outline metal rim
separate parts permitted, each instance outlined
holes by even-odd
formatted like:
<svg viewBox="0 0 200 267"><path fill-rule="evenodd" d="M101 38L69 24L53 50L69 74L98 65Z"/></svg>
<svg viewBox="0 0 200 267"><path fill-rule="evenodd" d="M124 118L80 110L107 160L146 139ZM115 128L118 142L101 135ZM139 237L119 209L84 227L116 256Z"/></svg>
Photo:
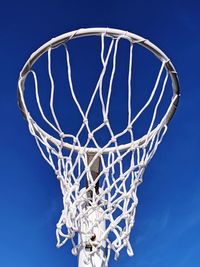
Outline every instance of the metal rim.
<svg viewBox="0 0 200 267"><path fill-rule="evenodd" d="M132 42L136 42L140 45L144 47L153 53L160 61L165 62L165 67L169 74L172 82L173 96L173 103L171 102L167 111L159 125L162 124L163 126L168 124L173 116L176 110L179 101L180 91L178 76L176 71L173 65L167 56L156 46L148 40L130 32L116 29L108 28L87 28L73 31L66 33L54 38L47 42L38 49L29 57L20 73L20 76L18 82L18 100L19 106L25 119L28 121L28 113L30 117L30 115L26 106L24 98L24 83L27 75L31 69L33 65L41 55L45 53L49 48L53 48L58 46L64 42L73 39L81 37L90 36L97 36L103 34L109 37L117 38L118 36L122 36L122 38L128 39ZM61 144L60 140L50 135L45 131L37 125L37 127L46 138L51 142L57 145ZM63 146L67 149L73 149L80 152L81 147L72 145L65 142ZM130 148L132 144L128 143L129 144L120 145L117 150L124 150ZM141 144L144 142L146 135L133 142L136 144ZM90 147L92 148L86 148L87 152L97 153L99 149ZM108 147L102 151L106 153L113 151L115 151L115 147ZM152 135L158 127L157 125L151 132Z"/></svg>

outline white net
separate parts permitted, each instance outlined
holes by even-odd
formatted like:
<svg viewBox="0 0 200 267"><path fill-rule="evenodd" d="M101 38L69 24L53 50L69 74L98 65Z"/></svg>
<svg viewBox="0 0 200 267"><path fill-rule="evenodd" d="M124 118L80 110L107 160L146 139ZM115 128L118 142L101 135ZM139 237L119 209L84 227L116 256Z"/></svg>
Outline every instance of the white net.
<svg viewBox="0 0 200 267"><path fill-rule="evenodd" d="M129 241L130 233L135 221L136 208L138 203L137 192L138 185L142 182L145 169L148 163L156 151L167 129L166 116L155 126L155 122L159 105L164 93L169 74L166 65L168 61L162 61L152 92L145 104L133 118L131 103L132 91L132 66L134 42L130 41L129 62L127 82L128 86L127 110L127 124L124 130L115 134L109 119L109 110L115 74L117 53L119 44L122 38L128 39L125 34L112 39L105 53L105 34L101 34L101 56L102 69L86 110L83 110L76 94L73 83L69 49L66 42L60 44L64 46L66 58L67 74L71 96L82 118L82 122L78 131L75 135L63 132L54 109L54 92L55 84L52 72L52 47L48 48L48 73L51 85L50 104L50 109L54 122L50 122L45 114L40 100L37 75L34 70L29 70L29 74L33 74L36 98L40 113L45 122L59 135L61 141L57 142L41 129L28 112L26 114L30 131L34 137L43 157L52 167L59 181L63 197L63 210L56 228L57 246L61 247L70 239L73 246L72 253L77 254L81 247L91 247L85 253L88 260L103 247L107 247L102 258L107 266L111 251L115 252L115 259L117 259L122 248L126 247L128 255L134 255ZM147 133L141 138L135 141L133 127L136 122L152 102L160 85L161 89L155 102ZM90 123L89 116L96 97L98 97L101 105L102 121L97 127L93 128ZM107 67L112 56L112 67L109 85L106 98L103 95L103 83ZM109 132L109 140L103 146L99 145L96 134L104 128ZM129 136L128 144L120 144L119 139L124 135ZM85 143L81 142L80 137L83 131L87 132ZM176 96L174 96L168 109L176 102ZM97 226L106 223L105 230ZM72 140L70 145L66 145L66 140ZM164 77L161 82L161 78L164 72ZM96 228L100 231L97 235ZM79 240L76 239L79 233ZM67 146L71 149L66 150Z"/></svg>

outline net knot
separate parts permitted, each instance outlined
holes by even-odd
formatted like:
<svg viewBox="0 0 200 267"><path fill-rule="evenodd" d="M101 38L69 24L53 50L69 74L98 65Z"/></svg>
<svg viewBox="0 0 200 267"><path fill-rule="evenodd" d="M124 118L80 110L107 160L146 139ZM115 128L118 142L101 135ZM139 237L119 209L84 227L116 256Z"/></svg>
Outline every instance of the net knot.
<svg viewBox="0 0 200 267"><path fill-rule="evenodd" d="M62 179L62 176L61 175L57 175L57 179L60 180Z"/></svg>
<svg viewBox="0 0 200 267"><path fill-rule="evenodd" d="M90 168L89 167L85 167L85 171L86 173L90 173Z"/></svg>
<svg viewBox="0 0 200 267"><path fill-rule="evenodd" d="M70 177L72 176L72 171L70 169L67 173L67 176Z"/></svg>
<svg viewBox="0 0 200 267"><path fill-rule="evenodd" d="M132 125L130 123L127 127L127 130L130 131L132 130Z"/></svg>
<svg viewBox="0 0 200 267"><path fill-rule="evenodd" d="M90 132L88 135L88 138L91 139L93 138L93 133Z"/></svg>
<svg viewBox="0 0 200 267"><path fill-rule="evenodd" d="M61 139L64 139L65 135L65 133L64 132L60 132L59 135Z"/></svg>
<svg viewBox="0 0 200 267"><path fill-rule="evenodd" d="M63 156L61 150L60 150L58 154L57 152L57 156L58 160L62 160L63 158Z"/></svg>
<svg viewBox="0 0 200 267"><path fill-rule="evenodd" d="M56 227L58 230L61 230L62 226L59 222L58 224L57 222Z"/></svg>
<svg viewBox="0 0 200 267"><path fill-rule="evenodd" d="M131 151L134 151L135 149L135 145L133 141L130 148Z"/></svg>
<svg viewBox="0 0 200 267"><path fill-rule="evenodd" d="M79 153L79 155L83 156L85 153L85 152L84 148L80 148Z"/></svg>
<svg viewBox="0 0 200 267"><path fill-rule="evenodd" d="M57 170L55 170L56 177L57 176L59 175L59 171Z"/></svg>
<svg viewBox="0 0 200 267"><path fill-rule="evenodd" d="M122 158L123 160L122 156L119 156L117 160L118 163L122 162ZM124 176L121 176L122 179L124 179Z"/></svg>
<svg viewBox="0 0 200 267"><path fill-rule="evenodd" d="M109 169L108 168L104 168L104 173L107 174L109 173Z"/></svg>
<svg viewBox="0 0 200 267"><path fill-rule="evenodd" d="M115 140L117 140L115 136L114 135L111 139L112 144L113 143L117 141Z"/></svg>
<svg viewBox="0 0 200 267"><path fill-rule="evenodd" d="M108 118L106 117L104 117L104 121L103 121L106 126L109 122Z"/></svg>
<svg viewBox="0 0 200 267"><path fill-rule="evenodd" d="M89 123L88 122L88 121L87 117L84 117L83 122L85 124Z"/></svg>
<svg viewBox="0 0 200 267"><path fill-rule="evenodd" d="M146 167L146 163L145 162L141 162L140 165L140 169L144 169Z"/></svg>
<svg viewBox="0 0 200 267"><path fill-rule="evenodd" d="M75 144L79 142L77 141L79 141L77 137L73 137L73 143Z"/></svg>
<svg viewBox="0 0 200 267"><path fill-rule="evenodd" d="M59 170L55 170L55 173L58 180L61 180L62 176Z"/></svg>

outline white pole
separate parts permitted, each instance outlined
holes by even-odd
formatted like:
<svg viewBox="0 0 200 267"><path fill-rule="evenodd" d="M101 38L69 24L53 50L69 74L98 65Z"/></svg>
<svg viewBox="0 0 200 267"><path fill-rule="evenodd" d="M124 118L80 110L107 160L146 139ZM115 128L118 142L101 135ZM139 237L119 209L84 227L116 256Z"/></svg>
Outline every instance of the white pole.
<svg viewBox="0 0 200 267"><path fill-rule="evenodd" d="M105 248L106 242L104 241L100 241L102 236L105 231L105 220L100 222L97 226L93 226L97 219L101 217L103 210L102 208L95 205L94 211L89 214L87 218L82 218L81 225L81 232L79 235L79 243L83 243L87 244L83 246L79 249L78 262L78 267L104 267L104 263L103 258L104 258ZM97 179L96 185L95 186L94 191L90 190L87 192L88 204L83 202L83 208L86 209L92 206L92 200L94 194L99 194L99 186L98 177L100 170L100 158L98 157L90 167L90 173L94 181ZM87 158L88 165L92 160L95 154L91 153L88 153ZM86 188L90 187L90 181L89 177L86 177ZM95 244L99 244L101 242L101 247L96 250ZM87 228L92 229L92 233L85 234L83 233L88 233ZM93 254L92 251L96 251ZM87 241L90 240L90 242Z"/></svg>
<svg viewBox="0 0 200 267"><path fill-rule="evenodd" d="M103 261L105 250L104 252L105 246L105 241L103 241L100 248L90 257L87 257L87 254L92 252L92 250L96 247L94 247L90 245L86 246L80 248L78 258L78 267L104 267L104 261ZM102 234L105 230L105 221L101 223L98 225L99 226L94 228L94 236L93 236L97 241L102 235ZM83 234L79 234L79 237L82 241L84 238ZM95 220L95 216L98 216L99 212L97 211L96 211L93 217Z"/></svg>

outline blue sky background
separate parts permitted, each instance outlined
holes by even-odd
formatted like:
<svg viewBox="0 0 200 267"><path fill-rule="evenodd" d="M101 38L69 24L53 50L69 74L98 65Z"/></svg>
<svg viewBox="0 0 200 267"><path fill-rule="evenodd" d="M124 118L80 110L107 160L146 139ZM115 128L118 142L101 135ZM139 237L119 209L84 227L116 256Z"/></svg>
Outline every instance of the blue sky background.
<svg viewBox="0 0 200 267"><path fill-rule="evenodd" d="M199 209L200 199L200 166L199 157L200 135L199 112L200 94L199 70L200 54L200 1L104 1L40 1L36 0L31 2L25 1L12 1L2 2L0 9L1 39L0 59L1 95L0 99L1 129L0 136L1 148L0 159L1 165L0 208L1 212L0 227L0 267L33 267L76 266L76 257L72 256L70 251L71 243L60 249L56 249L55 225L59 217L62 202L59 185L51 169L42 158L17 106L17 83L19 72L28 56L37 48L51 38L68 31L84 27L96 27L101 26L125 29L147 38L160 47L170 58L178 71L181 87L181 99L177 114L172 121L162 144L146 170L144 182L138 190L139 204L137 210L136 223L131 235L135 256L131 258L127 256L125 249L121 254L119 262L110 259L110 266L159 267L200 267L200 213Z"/></svg>

